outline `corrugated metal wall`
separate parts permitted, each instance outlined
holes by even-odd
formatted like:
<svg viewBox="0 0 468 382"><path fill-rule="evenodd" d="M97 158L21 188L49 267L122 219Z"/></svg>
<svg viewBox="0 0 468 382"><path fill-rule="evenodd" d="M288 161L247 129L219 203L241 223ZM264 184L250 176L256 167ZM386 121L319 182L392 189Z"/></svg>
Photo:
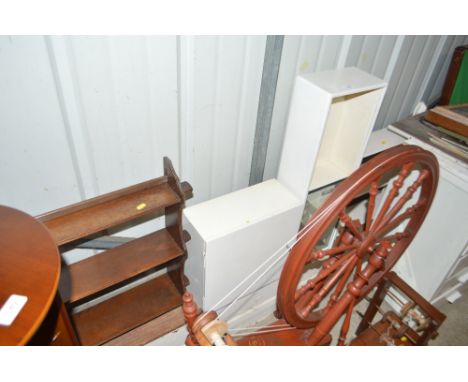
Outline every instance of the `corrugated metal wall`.
<svg viewBox="0 0 468 382"><path fill-rule="evenodd" d="M349 66L355 66L388 81L389 85L374 129L379 129L391 123L409 116L418 102L423 99L429 105L440 96L454 47L468 43L468 36L286 36L283 48L282 62L279 75L264 179L272 178L276 176L288 114L289 104L295 76L300 73L334 69Z"/></svg>
<svg viewBox="0 0 468 382"><path fill-rule="evenodd" d="M169 156L183 179L191 182L195 191L194 204L248 185L265 48L266 36L181 36L84 37L0 36L0 202L35 214L153 177L161 176L163 155ZM355 65L389 81L389 87L375 129L409 115L418 99L433 102L440 93L454 47L468 42L467 36L287 36L284 43L265 173L265 180L276 175L294 78L297 73Z"/></svg>
<svg viewBox="0 0 468 382"><path fill-rule="evenodd" d="M12 37L2 36L0 42L0 202L36 214L157 176L162 175L162 156L168 155L182 178L191 182L196 192L192 204L248 185L266 37L216 37L88 37Z"/></svg>

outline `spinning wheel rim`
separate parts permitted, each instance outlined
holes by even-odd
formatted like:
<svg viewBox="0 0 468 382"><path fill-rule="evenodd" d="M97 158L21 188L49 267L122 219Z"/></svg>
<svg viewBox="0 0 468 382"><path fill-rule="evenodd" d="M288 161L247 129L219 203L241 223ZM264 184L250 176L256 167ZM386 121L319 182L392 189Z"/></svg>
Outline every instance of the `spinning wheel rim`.
<svg viewBox="0 0 468 382"><path fill-rule="evenodd" d="M372 182L393 170L399 168L405 164L414 162L415 166L420 166L421 170L427 170L427 176L421 181L419 198L416 204L425 198L425 203L411 214L405 229L411 235L402 238L391 248L386 259L385 269L376 271L369 278L367 284L362 289L358 299L362 299L395 264L410 244L423 222L428 212L437 188L439 173L437 160L433 154L416 146L407 145L395 147L373 158L359 168L349 177L339 184L335 190L314 214L305 227L312 227L298 242L289 254L282 271L278 287L277 300L279 311L288 323L298 328L307 328L314 327L323 317L317 314L304 318L298 313L295 298L295 294L306 264L308 256L327 230L337 218L340 212L346 208L355 198L369 188ZM359 251L368 242L373 240L364 238L360 244ZM353 278L349 278L346 287L351 283Z"/></svg>

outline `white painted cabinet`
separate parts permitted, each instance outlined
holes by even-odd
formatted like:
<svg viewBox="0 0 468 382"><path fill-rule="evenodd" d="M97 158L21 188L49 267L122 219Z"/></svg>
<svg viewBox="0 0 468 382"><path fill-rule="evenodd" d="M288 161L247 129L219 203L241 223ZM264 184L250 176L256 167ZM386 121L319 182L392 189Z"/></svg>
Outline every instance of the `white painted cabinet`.
<svg viewBox="0 0 468 382"><path fill-rule="evenodd" d="M189 256L186 265L185 272L190 281L189 290L193 293L198 304L205 310L209 310L235 288L253 271L272 255L297 233L304 203L277 180L270 180L184 209L184 227L190 234L192 238L187 244ZM232 322L242 320L249 323L252 317L243 320L242 316L249 316L249 311L256 310L253 319L262 317L258 310L261 304L267 304L265 315L273 311L276 298L276 289L283 261L280 261L232 307L223 319L227 319ZM234 300L256 277L252 277L216 307L217 312L222 312L224 307Z"/></svg>
<svg viewBox="0 0 468 382"><path fill-rule="evenodd" d="M430 210L417 235L395 267L396 272L424 297L433 303L445 298L452 302L459 295L457 291L468 279L468 164L463 162L420 140L395 126L388 126L391 130L405 137L408 144L416 144L434 153L439 161L440 174L437 192Z"/></svg>
<svg viewBox="0 0 468 382"><path fill-rule="evenodd" d="M447 169L441 164L438 189L430 210L420 230L400 261L394 269L427 299L433 302L447 296L461 286L458 277L468 272L468 262L462 260L467 257L468 229L468 182L462 185L458 183Z"/></svg>
<svg viewBox="0 0 468 382"><path fill-rule="evenodd" d="M386 82L356 68L346 68L339 70L320 72L304 75L299 75L296 79L278 174L278 180L292 190L302 200L306 199L308 192L340 180L348 176L360 166L367 143L375 122L386 88Z"/></svg>

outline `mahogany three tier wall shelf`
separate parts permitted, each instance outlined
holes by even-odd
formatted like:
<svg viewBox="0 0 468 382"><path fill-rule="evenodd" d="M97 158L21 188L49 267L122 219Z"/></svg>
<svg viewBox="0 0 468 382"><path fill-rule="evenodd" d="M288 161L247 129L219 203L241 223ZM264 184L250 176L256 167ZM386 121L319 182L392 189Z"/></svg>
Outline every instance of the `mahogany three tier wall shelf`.
<svg viewBox="0 0 468 382"><path fill-rule="evenodd" d="M184 320L181 311L182 295L188 282L184 275L184 265L187 255L185 243L190 237L182 231L181 216L186 198L192 195L192 187L186 182L180 183L169 159L164 157L164 176L43 214L37 217L49 230L61 252L67 251L83 242L105 234L108 229L121 229L158 216L163 212L165 216L165 228L109 249L67 266L62 266L59 292L70 316L73 329L81 345L134 345L145 344L183 324Z"/></svg>

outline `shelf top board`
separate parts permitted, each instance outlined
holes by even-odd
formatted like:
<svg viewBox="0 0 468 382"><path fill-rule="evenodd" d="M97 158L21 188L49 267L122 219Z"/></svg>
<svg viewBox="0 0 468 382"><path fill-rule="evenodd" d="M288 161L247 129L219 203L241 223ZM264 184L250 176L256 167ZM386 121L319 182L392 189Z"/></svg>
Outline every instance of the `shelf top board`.
<svg viewBox="0 0 468 382"><path fill-rule="evenodd" d="M386 87L387 83L383 80L354 67L349 67L338 70L332 70L312 73L302 74L299 77L322 89L333 97L337 97L374 90Z"/></svg>
<svg viewBox="0 0 468 382"><path fill-rule="evenodd" d="M156 211L182 202L180 198L167 182L166 178L161 177L77 203L48 213L43 214L37 217L52 233L57 245L62 245L94 234L144 216Z"/></svg>
<svg viewBox="0 0 468 382"><path fill-rule="evenodd" d="M266 218L274 216L302 205L298 198L284 186L275 179L272 179L222 196L184 209L184 215L197 229L200 234L207 240L211 240L222 236L229 232L249 226L258 222Z"/></svg>

